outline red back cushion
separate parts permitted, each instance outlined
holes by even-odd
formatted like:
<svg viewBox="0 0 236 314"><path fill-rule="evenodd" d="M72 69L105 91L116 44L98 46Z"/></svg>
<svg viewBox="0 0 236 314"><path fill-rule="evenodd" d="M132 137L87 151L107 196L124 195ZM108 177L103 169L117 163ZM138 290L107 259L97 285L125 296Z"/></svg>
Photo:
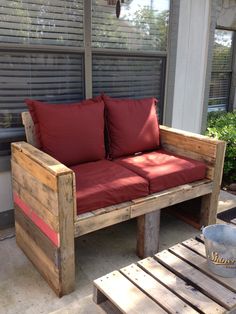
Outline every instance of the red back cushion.
<svg viewBox="0 0 236 314"><path fill-rule="evenodd" d="M104 104L102 100L98 98L94 100L89 100L74 104L49 104L27 99L26 102L35 125L36 131L41 148L44 151L66 165L70 166L85 162L100 160L105 158L104 135Z"/></svg>
<svg viewBox="0 0 236 314"><path fill-rule="evenodd" d="M106 115L109 143L109 154L111 158L115 158L131 154L157 149L159 145L159 127L155 104L156 100L155 98L137 99L116 99L103 95L103 97L106 107Z"/></svg>

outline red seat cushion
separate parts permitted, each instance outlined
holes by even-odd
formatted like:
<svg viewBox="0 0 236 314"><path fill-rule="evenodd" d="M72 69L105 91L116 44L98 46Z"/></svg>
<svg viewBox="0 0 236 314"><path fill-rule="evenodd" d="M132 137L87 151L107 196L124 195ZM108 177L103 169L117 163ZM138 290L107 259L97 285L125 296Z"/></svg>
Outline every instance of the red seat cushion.
<svg viewBox="0 0 236 314"><path fill-rule="evenodd" d="M74 104L49 104L31 100L26 100L31 115L34 122L41 149L61 162L68 166L74 165L84 162L100 160L105 158L104 133L104 104L102 100L96 99L98 100L89 100Z"/></svg>
<svg viewBox="0 0 236 314"><path fill-rule="evenodd" d="M144 179L133 172L117 164L107 160L102 160L100 161L87 163L72 167L70 168L75 172L76 180L76 187L77 209L78 214L104 207L120 203L141 197L148 195L148 182Z"/></svg>
<svg viewBox="0 0 236 314"><path fill-rule="evenodd" d="M136 156L127 157L116 159L114 162L127 168L133 171L149 181L150 193L158 192L163 190L184 184L199 180L204 178L206 173L206 166L204 163L187 158L182 157L174 155L162 149L160 150Z"/></svg>
<svg viewBox="0 0 236 314"><path fill-rule="evenodd" d="M111 158L115 158L139 152L149 151L158 148L159 144L159 127L155 104L156 102L156 98L136 99L116 99L103 95L103 97L106 107L106 120L108 132L109 144L109 154Z"/></svg>

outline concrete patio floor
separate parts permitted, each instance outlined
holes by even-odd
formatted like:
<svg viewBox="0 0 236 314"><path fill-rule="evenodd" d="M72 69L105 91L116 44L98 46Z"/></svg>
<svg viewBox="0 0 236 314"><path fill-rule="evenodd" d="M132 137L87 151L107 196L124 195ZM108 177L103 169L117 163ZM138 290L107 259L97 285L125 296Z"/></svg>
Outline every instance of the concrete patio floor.
<svg viewBox="0 0 236 314"><path fill-rule="evenodd" d="M59 299L56 296L30 262L16 245L14 237L0 241L0 314L30 314L45 313L64 314L87 313L91 314L95 313L104 313L104 311L95 305L92 300L92 284L93 280L115 269L118 269L138 260L138 258L135 254L136 236L136 226L135 221L130 221L125 223L119 224L84 236L76 240L76 290L69 295ZM198 230L163 212L161 219L160 242L160 251L182 241L199 234ZM222 211L236 206L236 196L222 191L221 194L218 211Z"/></svg>

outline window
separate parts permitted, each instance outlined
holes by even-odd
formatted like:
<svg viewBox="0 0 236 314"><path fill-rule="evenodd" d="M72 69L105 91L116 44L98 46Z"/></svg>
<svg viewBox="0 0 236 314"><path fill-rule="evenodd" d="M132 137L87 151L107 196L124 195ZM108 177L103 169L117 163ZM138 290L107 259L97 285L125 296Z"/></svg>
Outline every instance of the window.
<svg viewBox="0 0 236 314"><path fill-rule="evenodd" d="M169 1L162 0L158 1L137 0L127 1L122 5L120 18L117 19L115 13L115 7L107 4L106 0L93 0L92 15L92 39L93 59L92 64L93 74L93 94L96 95L103 91L114 97L127 97L138 98L155 96L159 101L158 106L160 119L162 118L165 72L165 66L167 46L167 35L169 12Z"/></svg>
<svg viewBox="0 0 236 314"><path fill-rule="evenodd" d="M232 31L220 30L217 29L215 32L215 38L213 52L212 70L210 86L209 105L208 111L221 110L227 110L229 103L229 98L231 81L232 71L232 41L233 33Z"/></svg>
<svg viewBox="0 0 236 314"><path fill-rule="evenodd" d="M169 0L127 0L122 4L120 19L115 18L115 6L109 5L107 0L2 0L0 4L0 134L0 155L10 155L10 143L25 138L20 113L26 109L24 98L33 98L51 103L74 102L85 98L86 83L93 92L90 96L105 92L114 97L134 97L138 98L154 96L159 99L159 113L161 118L163 103L166 58L167 50L167 33L169 13ZM85 7L91 4L92 11L85 14L91 14L92 24L91 26L84 17ZM92 76L88 80L89 75L85 70L89 63L92 70ZM88 27L92 38L85 38ZM85 45L87 39L90 45Z"/></svg>
<svg viewBox="0 0 236 314"><path fill-rule="evenodd" d="M40 100L44 100L52 103L57 102L70 102L80 100L84 97L83 76L83 54L75 53L73 47L83 47L83 1L73 0L61 1L63 0L52 0L48 1L40 0L30 0L12 1L2 0L0 6L0 40L1 44L0 59L0 156L10 154L10 142L20 140L24 138L24 131L22 126L20 113L25 109L24 99L28 97Z"/></svg>

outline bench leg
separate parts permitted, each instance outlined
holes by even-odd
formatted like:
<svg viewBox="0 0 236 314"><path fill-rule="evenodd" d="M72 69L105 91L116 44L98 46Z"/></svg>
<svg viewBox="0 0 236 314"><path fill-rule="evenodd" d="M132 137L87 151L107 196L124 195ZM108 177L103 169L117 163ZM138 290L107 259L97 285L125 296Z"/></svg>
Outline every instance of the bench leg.
<svg viewBox="0 0 236 314"><path fill-rule="evenodd" d="M217 193L208 194L201 197L201 205L200 222L201 226L206 226L211 224L215 224L216 222L217 213L218 203L219 192Z"/></svg>
<svg viewBox="0 0 236 314"><path fill-rule="evenodd" d="M156 210L156 211L137 217L137 254L140 258L144 258L145 257L150 256L158 252L159 246L159 240L160 218L160 210Z"/></svg>

